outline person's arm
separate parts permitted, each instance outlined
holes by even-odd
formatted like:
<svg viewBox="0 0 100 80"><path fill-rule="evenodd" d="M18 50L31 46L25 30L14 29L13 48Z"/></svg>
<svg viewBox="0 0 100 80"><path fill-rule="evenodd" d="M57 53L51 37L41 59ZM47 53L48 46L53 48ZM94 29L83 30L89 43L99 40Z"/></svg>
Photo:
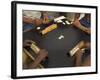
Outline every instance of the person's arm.
<svg viewBox="0 0 100 80"><path fill-rule="evenodd" d="M89 54L82 63L81 66L91 66L91 58Z"/></svg>
<svg viewBox="0 0 100 80"><path fill-rule="evenodd" d="M80 25L82 26L78 27L80 29L85 32L89 34L91 34L91 32L90 28L85 28L87 27Z"/></svg>
<svg viewBox="0 0 100 80"><path fill-rule="evenodd" d="M82 60L82 56L84 52L84 50L80 49L75 53L74 58L75 56L75 66L89 66L91 63L90 55L85 58L83 62ZM83 48L90 48L90 42L85 42L85 44Z"/></svg>
<svg viewBox="0 0 100 80"><path fill-rule="evenodd" d="M23 17L23 22L25 23L32 24L37 26L42 24L42 19L34 18L36 19L29 18L27 17Z"/></svg>
<svg viewBox="0 0 100 80"><path fill-rule="evenodd" d="M42 12L42 16L43 14L42 18L43 22L42 20L43 24L48 24L50 21L49 16L47 12Z"/></svg>
<svg viewBox="0 0 100 80"><path fill-rule="evenodd" d="M47 56L48 58L48 53L45 49L41 49L38 54L34 62L32 62L29 66L29 68L35 68L42 62L40 61L44 61L46 58Z"/></svg>
<svg viewBox="0 0 100 80"><path fill-rule="evenodd" d="M26 23L33 24L34 22L35 21L31 18L25 17L23 17L23 22Z"/></svg>
<svg viewBox="0 0 100 80"><path fill-rule="evenodd" d="M31 40L25 40L23 43L23 47L30 47L33 41Z"/></svg>
<svg viewBox="0 0 100 80"><path fill-rule="evenodd" d="M91 64L91 59L90 55L87 56L84 61L82 61L82 57L83 53L82 50L79 50L75 55L75 64L76 68L78 66L90 66Z"/></svg>
<svg viewBox="0 0 100 80"><path fill-rule="evenodd" d="M79 49L74 56L75 60L75 66L81 66L82 60L83 51L80 49Z"/></svg>
<svg viewBox="0 0 100 80"><path fill-rule="evenodd" d="M79 21L80 20L75 20L77 21L74 21L73 25L83 31L87 33L87 34L91 34L91 29L86 27L82 25L81 24Z"/></svg>

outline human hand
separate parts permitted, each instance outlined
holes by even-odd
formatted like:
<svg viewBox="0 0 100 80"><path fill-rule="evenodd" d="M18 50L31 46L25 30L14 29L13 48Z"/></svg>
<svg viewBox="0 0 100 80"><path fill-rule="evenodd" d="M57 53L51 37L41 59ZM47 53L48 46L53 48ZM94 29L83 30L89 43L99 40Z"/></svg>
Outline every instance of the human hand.
<svg viewBox="0 0 100 80"><path fill-rule="evenodd" d="M40 19L36 18L35 20L34 18L33 25L34 23L37 27L38 26L42 24L42 19Z"/></svg>
<svg viewBox="0 0 100 80"><path fill-rule="evenodd" d="M80 27L81 26L81 22L80 24L79 20L75 20L73 23L74 26L76 27Z"/></svg>
<svg viewBox="0 0 100 80"><path fill-rule="evenodd" d="M40 58L44 58L48 56L48 52L44 49L41 49L38 54L38 55Z"/></svg>
<svg viewBox="0 0 100 80"><path fill-rule="evenodd" d="M81 58L84 52L82 49L79 49L75 54L74 56L78 59Z"/></svg>
<svg viewBox="0 0 100 80"><path fill-rule="evenodd" d="M81 24L79 21L80 20L75 20L73 23L74 26L85 32L89 34L91 34L91 29L86 27L82 25Z"/></svg>
<svg viewBox="0 0 100 80"><path fill-rule="evenodd" d="M49 19L47 14L45 13L44 12L43 19L43 24L48 24L49 23Z"/></svg>
<svg viewBox="0 0 100 80"><path fill-rule="evenodd" d="M25 40L23 44L24 47L27 47L28 46L28 47L31 46L31 44L34 42L32 40ZM34 43L35 43L35 42Z"/></svg>

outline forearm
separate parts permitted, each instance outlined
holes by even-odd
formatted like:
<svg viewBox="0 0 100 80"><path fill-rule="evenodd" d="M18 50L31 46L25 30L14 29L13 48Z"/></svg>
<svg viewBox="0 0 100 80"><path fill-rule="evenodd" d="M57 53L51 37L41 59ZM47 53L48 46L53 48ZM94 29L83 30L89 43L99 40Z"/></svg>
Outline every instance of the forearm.
<svg viewBox="0 0 100 80"><path fill-rule="evenodd" d="M31 18L23 17L23 22L26 23L33 24L34 22L35 21Z"/></svg>
<svg viewBox="0 0 100 80"><path fill-rule="evenodd" d="M78 58L75 58L75 66L80 66L81 64L81 60L82 62L81 58L82 57Z"/></svg>
<svg viewBox="0 0 100 80"><path fill-rule="evenodd" d="M91 58L89 54L85 59L81 65L82 66L91 66Z"/></svg>
<svg viewBox="0 0 100 80"><path fill-rule="evenodd" d="M82 53L84 53L80 50L78 50L75 55L75 64L73 65L77 66L81 66L82 58Z"/></svg>
<svg viewBox="0 0 100 80"><path fill-rule="evenodd" d="M89 34L91 34L91 32L90 28L86 28L86 27L82 25L79 27L78 28L85 32Z"/></svg>

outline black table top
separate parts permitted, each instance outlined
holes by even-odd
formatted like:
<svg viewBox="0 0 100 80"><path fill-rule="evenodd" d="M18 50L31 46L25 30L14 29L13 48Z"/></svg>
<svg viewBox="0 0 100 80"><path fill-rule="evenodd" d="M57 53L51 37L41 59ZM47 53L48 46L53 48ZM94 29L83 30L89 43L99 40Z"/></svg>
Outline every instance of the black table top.
<svg viewBox="0 0 100 80"><path fill-rule="evenodd" d="M71 25L65 25L67 26L61 25L57 25L60 26L56 29L50 32L43 36L41 36L38 32L34 31L23 33L23 40L30 39L30 40L34 40L40 48L46 49L48 52L48 61L44 64L46 68L50 68L63 67L73 67L74 65L74 58L67 55L67 54L76 44L82 40L86 40L90 41L90 35L89 35L82 31L76 28ZM62 36L63 34L64 38L59 40L58 38L61 34Z"/></svg>

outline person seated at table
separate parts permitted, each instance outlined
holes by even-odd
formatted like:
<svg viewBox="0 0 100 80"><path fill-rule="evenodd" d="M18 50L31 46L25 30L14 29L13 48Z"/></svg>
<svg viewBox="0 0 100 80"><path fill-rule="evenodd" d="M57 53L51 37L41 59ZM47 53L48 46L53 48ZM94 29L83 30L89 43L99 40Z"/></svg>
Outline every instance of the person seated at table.
<svg viewBox="0 0 100 80"><path fill-rule="evenodd" d="M55 12L50 12L44 11L38 12L40 11L23 11L23 22L37 25L37 26L43 23L43 24L47 24L51 21L49 20L53 20L55 18L59 17L59 13Z"/></svg>
<svg viewBox="0 0 100 80"><path fill-rule="evenodd" d="M24 32L27 32L27 30L32 29L33 27L40 26L41 24L47 24L50 23L55 18L58 17L59 13L56 12L47 12L47 11L41 11L41 12L40 11L29 11L29 10L25 10L25 11L23 11L23 23L24 23L24 29L25 31ZM26 28L28 27L29 29ZM26 30L25 30L26 29Z"/></svg>
<svg viewBox="0 0 100 80"><path fill-rule="evenodd" d="M83 54L86 53L82 50L81 49L76 52L74 56L75 58L75 66L90 66L91 64L91 59L90 55L91 57L90 52L90 45L91 43L87 41L86 43L85 41L84 47L88 49L87 51L86 49L86 51L88 55L83 59L85 60L82 60ZM91 28L90 22L90 18L91 20L90 15L91 14L85 14L85 16L79 19L80 14L76 14L76 17L74 22L73 25L77 28L83 31L88 34L91 34L91 29L90 26Z"/></svg>
<svg viewBox="0 0 100 80"><path fill-rule="evenodd" d="M37 68L37 67L42 61L46 61L46 60L48 57L48 52L44 49L40 49L40 50L37 55L36 60L35 58L34 62L32 62L27 66L31 69Z"/></svg>
<svg viewBox="0 0 100 80"><path fill-rule="evenodd" d="M91 28L91 23L90 18L91 20L90 15L91 14L85 14L85 16L79 20L79 18L76 18L75 19L73 23L74 26L87 33L87 34L91 34L91 30L90 26ZM78 17L79 14L76 14L77 17Z"/></svg>
<svg viewBox="0 0 100 80"><path fill-rule="evenodd" d="M83 42L85 43L84 46L85 50L80 49L76 52L74 56L75 62L75 66L90 66L91 64L90 50L90 42L86 41L87 42ZM84 61L83 59L83 55L85 55L84 57Z"/></svg>
<svg viewBox="0 0 100 80"><path fill-rule="evenodd" d="M24 57L28 57L24 54L26 53L23 53L23 59L24 61L23 64L24 62L23 66L24 68L33 69L34 69L40 66L41 68L40 64L41 65L40 63L43 61L45 61L48 57L48 52L44 49L39 49L41 50L37 53L37 57L33 56L35 57L35 60L30 62L29 64L26 64L25 61L27 62L27 60L24 60L25 58ZM29 40L25 40L23 44L23 48L28 47L30 47L33 42L34 41Z"/></svg>
<svg viewBox="0 0 100 80"><path fill-rule="evenodd" d="M41 18L43 19L43 24L47 24L52 21L56 18L60 16L59 12L53 12L47 11L43 11L42 14Z"/></svg>
<svg viewBox="0 0 100 80"><path fill-rule="evenodd" d="M34 28L42 23L41 16L41 12L39 11L25 10L23 10L22 15L23 13L23 18L22 16L23 22L23 31L26 32L31 30L34 29Z"/></svg>

